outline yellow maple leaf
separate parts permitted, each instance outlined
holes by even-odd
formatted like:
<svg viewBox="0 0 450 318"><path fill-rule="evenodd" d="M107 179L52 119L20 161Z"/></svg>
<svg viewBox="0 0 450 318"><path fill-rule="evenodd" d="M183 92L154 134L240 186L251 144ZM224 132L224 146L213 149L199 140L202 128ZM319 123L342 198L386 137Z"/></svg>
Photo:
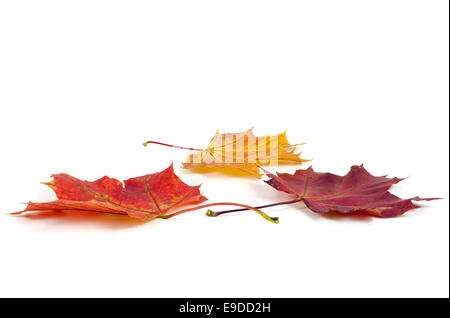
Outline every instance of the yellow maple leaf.
<svg viewBox="0 0 450 318"><path fill-rule="evenodd" d="M221 134L218 130L209 143L207 148L190 155L183 164L183 168L194 169L201 171L217 170L228 173L239 171L260 177L262 176L257 165L264 165L282 163L302 163L309 160L300 159L300 153L295 152L297 144L291 145L288 141L286 135L286 131L276 136L268 136L256 137L253 133L253 128L239 133L229 133Z"/></svg>

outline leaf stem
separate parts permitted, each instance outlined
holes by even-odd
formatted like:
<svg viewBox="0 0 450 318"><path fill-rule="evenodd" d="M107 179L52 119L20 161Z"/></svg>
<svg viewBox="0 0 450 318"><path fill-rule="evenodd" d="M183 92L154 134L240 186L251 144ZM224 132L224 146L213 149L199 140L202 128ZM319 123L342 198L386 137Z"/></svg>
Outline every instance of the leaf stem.
<svg viewBox="0 0 450 318"><path fill-rule="evenodd" d="M294 199L296 200L292 200L275 203L265 205L254 207L255 209L259 209L276 206L283 205L291 204L296 203L302 200L303 199ZM241 208L237 209L234 209L216 212L214 212L210 210L208 210L207 215L213 217L228 213L244 211L248 210L248 208Z"/></svg>
<svg viewBox="0 0 450 318"><path fill-rule="evenodd" d="M180 149L195 151L203 151L203 149L194 148L188 147L177 146L169 144L153 141L148 141L143 143L144 147L148 145L149 144L155 144L170 147Z"/></svg>
<svg viewBox="0 0 450 318"><path fill-rule="evenodd" d="M220 202L218 203L214 203L206 204L178 211L174 213L167 215L161 216L161 217L166 219L188 212L193 211L204 208L215 206L224 205L237 206L242 208L242 210L251 210L259 214L264 218L269 221L276 224L280 221L278 217L271 217L269 216L265 213L256 208L247 205L236 203L224 202ZM208 210L206 214L209 216L215 216L210 214L215 212Z"/></svg>

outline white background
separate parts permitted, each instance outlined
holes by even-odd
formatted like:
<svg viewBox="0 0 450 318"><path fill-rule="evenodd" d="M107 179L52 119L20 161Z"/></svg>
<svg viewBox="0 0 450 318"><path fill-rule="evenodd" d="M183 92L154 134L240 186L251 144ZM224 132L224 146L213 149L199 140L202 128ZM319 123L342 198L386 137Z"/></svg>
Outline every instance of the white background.
<svg viewBox="0 0 450 318"><path fill-rule="evenodd" d="M91 1L0 1L0 129L1 135L0 296L261 297L372 296L376 297L449 296L449 216L448 1ZM250 212L208 219L202 210L167 220L145 223L126 217L95 215L59 215L12 217L4 214L24 208L21 202L54 200L52 191L38 182L50 180L49 174L64 172L90 181L106 175L123 179L163 170L173 160L177 173L190 185L202 183L203 192L213 203L224 200L256 205L286 200L290 197L255 179L186 172L179 167L189 152L156 146L142 147L142 142L149 139L192 147L205 147L217 128L224 132L238 132L253 126L256 135L275 134L287 129L290 142L310 142L302 148L316 170L345 174L352 164L363 164L373 175L410 176L392 190L399 196L443 197L396 219L329 218L314 214L299 204L266 210L270 215L281 217L277 226ZM298 165L269 169L293 172Z"/></svg>

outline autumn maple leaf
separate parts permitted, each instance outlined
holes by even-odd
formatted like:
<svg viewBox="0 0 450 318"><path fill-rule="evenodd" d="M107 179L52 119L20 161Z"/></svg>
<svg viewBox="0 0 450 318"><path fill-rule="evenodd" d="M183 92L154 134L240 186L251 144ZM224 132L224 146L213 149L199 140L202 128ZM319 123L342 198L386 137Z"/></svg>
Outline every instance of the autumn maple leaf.
<svg viewBox="0 0 450 318"><path fill-rule="evenodd" d="M189 208L180 209L184 206L198 204L208 199L200 193L199 186L188 186L175 174L172 165L160 172L126 180L122 184L119 180L105 176L93 182L80 180L67 174L52 174L53 180L44 184L50 187L56 194L58 200L40 203L29 202L26 208L22 211L9 214L16 215L31 211L86 211L104 213L121 214L142 219L169 218L184 213L212 206L223 205L234 205L255 211L268 220L274 223L278 223L278 218L273 218L258 210L243 204L226 202L206 204Z"/></svg>
<svg viewBox="0 0 450 318"><path fill-rule="evenodd" d="M123 185L119 180L105 176L93 182L80 180L67 174L52 174L53 180L45 184L49 186L56 194L58 200L44 203L29 203L24 211L18 212L17 214L29 211L56 210L79 210L119 214L123 214L142 219L151 219L168 213L184 205L197 204L207 200L199 191L200 186L190 186L182 182L173 170L173 165L160 172L126 180Z"/></svg>
<svg viewBox="0 0 450 318"><path fill-rule="evenodd" d="M246 173L260 177L262 176L257 165L267 165L273 163L302 163L308 160L300 158L301 153L295 153L297 144L291 145L288 141L286 135L286 131L276 136L270 136L256 137L253 133L253 128L239 133L229 133L221 134L218 130L205 149L190 148L174 146L167 144L151 141L144 143L144 145L152 143L184 149L198 151L188 156L187 160L183 164L183 168L190 169L211 168L226 172L228 168L237 169Z"/></svg>
<svg viewBox="0 0 450 318"><path fill-rule="evenodd" d="M265 182L278 190L294 195L294 200L255 207L259 209L266 207L303 201L308 208L317 213L335 212L346 214L362 214L386 218L398 216L412 209L419 207L411 201L434 200L439 198L423 198L415 197L407 199L401 199L388 191L391 186L403 180L398 178L388 178L384 176L377 177L372 175L362 166L352 166L350 171L345 176L341 176L329 173L319 173L314 171L312 167L305 170L297 170L294 174L282 173L275 175L266 171L267 176L271 178ZM208 211L208 216L216 216L226 213L240 211L245 209L236 209L226 211L216 212Z"/></svg>
<svg viewBox="0 0 450 318"><path fill-rule="evenodd" d="M423 198L415 197L407 199L402 199L394 195L388 191L391 186L403 180L399 178L388 178L384 176L377 177L372 175L362 166L352 166L349 172L344 177L329 173L318 173L314 171L312 167L305 170L298 170L292 175L286 173L282 173L275 175L269 173L268 175L271 179L265 182L278 190L296 195L299 200L303 200L306 206L313 211L319 213L329 212L348 213L356 213L372 215L385 218L399 216L412 209L419 207L411 201L434 200L438 198Z"/></svg>

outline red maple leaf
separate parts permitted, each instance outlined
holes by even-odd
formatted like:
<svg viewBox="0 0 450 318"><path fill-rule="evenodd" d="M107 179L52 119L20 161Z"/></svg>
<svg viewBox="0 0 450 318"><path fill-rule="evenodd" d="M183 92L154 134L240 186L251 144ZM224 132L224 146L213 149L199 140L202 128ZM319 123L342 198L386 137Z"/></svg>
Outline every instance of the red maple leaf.
<svg viewBox="0 0 450 318"><path fill-rule="evenodd" d="M137 218L150 220L156 218L169 218L184 213L208 207L220 205L231 205L255 211L266 219L274 223L278 223L278 218L272 218L261 211L247 205L228 202L212 203L181 209L184 206L198 204L208 199L199 192L200 186L188 186L174 172L172 164L166 169L160 172L126 180L122 183L118 180L106 176L93 182L80 180L67 174L52 174L53 180L45 184L55 191L58 200L41 203L29 202L26 208L22 211L9 214L16 215L31 211L85 211L128 215Z"/></svg>
<svg viewBox="0 0 450 318"><path fill-rule="evenodd" d="M27 206L23 211L11 214L19 214L28 211L75 210L89 211L106 213L123 214L142 219L149 219L160 217L185 205L200 203L208 199L201 195L199 190L200 186L188 186L174 172L172 164L166 169L160 172L126 180L123 185L119 180L105 176L93 182L80 180L67 174L52 174L53 180L45 184L55 191L58 200L44 203L37 203L29 202Z"/></svg>

